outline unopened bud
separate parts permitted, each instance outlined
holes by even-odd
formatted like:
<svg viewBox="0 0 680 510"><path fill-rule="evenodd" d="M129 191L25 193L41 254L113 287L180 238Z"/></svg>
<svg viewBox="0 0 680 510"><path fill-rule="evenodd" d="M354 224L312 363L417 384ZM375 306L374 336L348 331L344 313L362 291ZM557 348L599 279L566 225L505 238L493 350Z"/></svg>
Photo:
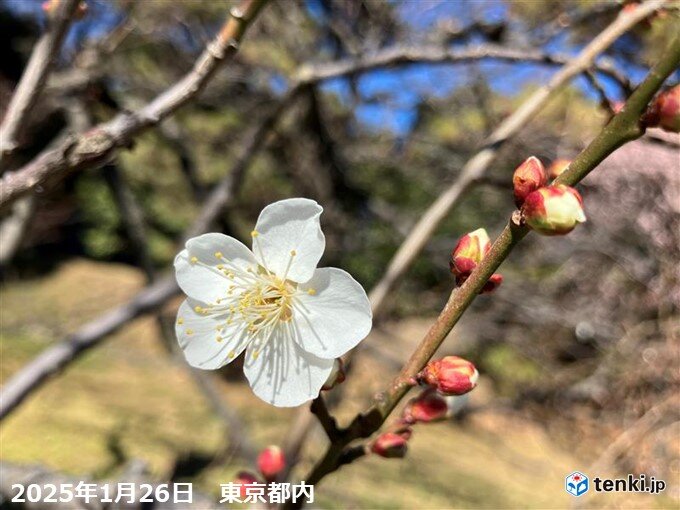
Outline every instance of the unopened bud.
<svg viewBox="0 0 680 510"><path fill-rule="evenodd" d="M447 396L458 395L462 395L472 390L476 385L479 375L474 365L470 362L462 358L455 356L447 356L439 360L432 360L419 375L419 380L435 389L440 393Z"/></svg>
<svg viewBox="0 0 680 510"><path fill-rule="evenodd" d="M242 471L237 474L236 479L232 483L236 485L240 486L240 496L242 499L247 498L248 488L254 484L259 483L257 477L251 473L246 471Z"/></svg>
<svg viewBox="0 0 680 510"><path fill-rule="evenodd" d="M520 207L530 193L546 185L547 181L544 166L538 158L531 156L522 163L515 171L513 175L513 188L516 206Z"/></svg>
<svg viewBox="0 0 680 510"><path fill-rule="evenodd" d="M389 458L402 458L406 455L407 449L407 438L405 438L401 435L391 432L387 432L380 435L373 443L371 447L372 452L382 457Z"/></svg>
<svg viewBox="0 0 680 510"><path fill-rule="evenodd" d="M578 224L586 221L581 196L575 189L565 185L552 185L540 189L530 194L526 199L522 209L523 217L529 227L539 233L545 235L563 235L569 233Z"/></svg>
<svg viewBox="0 0 680 510"><path fill-rule="evenodd" d="M326 391L330 390L345 381L346 375L344 368L344 363L341 358L334 359L334 364L331 372L326 381L320 390Z"/></svg>
<svg viewBox="0 0 680 510"><path fill-rule="evenodd" d="M430 388L425 390L417 397L409 401L403 412L403 419L408 423L424 422L424 423L442 420L446 418L448 409L446 401L436 390Z"/></svg>
<svg viewBox="0 0 680 510"><path fill-rule="evenodd" d="M560 175L568 168L571 163L571 160L565 159L556 159L548 168L548 174L551 179L555 179Z"/></svg>
<svg viewBox="0 0 680 510"><path fill-rule="evenodd" d="M266 480L275 480L278 476L286 467L286 460L283 452L281 448L275 445L271 445L262 450L257 459L258 468Z"/></svg>
<svg viewBox="0 0 680 510"><path fill-rule="evenodd" d="M503 280L503 275L496 273L494 273L485 284L479 294L489 294L494 292L501 284Z"/></svg>
<svg viewBox="0 0 680 510"><path fill-rule="evenodd" d="M680 84L659 94L654 103L652 109L656 113L658 120L658 125L665 130L676 133L680 133Z"/></svg>
<svg viewBox="0 0 680 510"><path fill-rule="evenodd" d="M501 284L503 280L503 275L496 273L494 273L485 284L479 294L486 294L494 292ZM456 277L456 284L461 287L465 281L469 278L470 274L463 274Z"/></svg>
<svg viewBox="0 0 680 510"><path fill-rule="evenodd" d="M43 11L47 16L52 16L56 10L61 0L45 0L41 5ZM75 11L73 17L77 20L81 20L87 14L88 10L88 4L84 1L80 1Z"/></svg>
<svg viewBox="0 0 680 510"><path fill-rule="evenodd" d="M462 275L469 275L488 252L491 246L489 237L485 229L480 228L461 237L451 254L450 262L449 263L451 272L458 277Z"/></svg>

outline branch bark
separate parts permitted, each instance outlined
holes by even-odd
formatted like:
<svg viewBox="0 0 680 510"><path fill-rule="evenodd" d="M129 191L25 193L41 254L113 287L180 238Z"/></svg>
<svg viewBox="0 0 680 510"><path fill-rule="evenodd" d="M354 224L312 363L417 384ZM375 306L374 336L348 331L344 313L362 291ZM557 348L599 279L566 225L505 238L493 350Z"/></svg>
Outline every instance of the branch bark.
<svg viewBox="0 0 680 510"><path fill-rule="evenodd" d="M462 286L454 289L439 316L401 371L385 391L376 397L372 406L353 420L348 427L340 431L340 438L329 446L324 456L305 479L308 483L315 484L338 468L348 445L356 439L368 437L378 429L412 386L410 382L431 358L454 326L491 276L508 256L516 244L528 234L528 228L515 220L514 216L493 244L490 251ZM557 183L573 186L582 180L610 154L625 143L641 136L644 132L640 119L651 100L666 79L680 64L680 36L676 36L661 59L631 96L622 111L612 119L582 153L574 159L569 169L556 179Z"/></svg>
<svg viewBox="0 0 680 510"><path fill-rule="evenodd" d="M81 0L66 0L59 3L53 18L49 22L47 30L36 44L19 83L16 88L8 106L0 128L0 162L21 146L20 137L31 109L36 103L56 59L75 12Z"/></svg>
<svg viewBox="0 0 680 510"><path fill-rule="evenodd" d="M124 113L76 138L69 139L55 149L44 153L16 172L8 172L0 181L0 210L9 204L40 186L44 189L64 178L69 173L104 164L109 160L117 149L128 145L138 133L156 124L188 102L201 91L223 62L230 59L235 53L248 27L268 0L244 0L240 6L232 9L229 17L215 38L206 48L196 62L192 70L179 81L142 108L130 113Z"/></svg>

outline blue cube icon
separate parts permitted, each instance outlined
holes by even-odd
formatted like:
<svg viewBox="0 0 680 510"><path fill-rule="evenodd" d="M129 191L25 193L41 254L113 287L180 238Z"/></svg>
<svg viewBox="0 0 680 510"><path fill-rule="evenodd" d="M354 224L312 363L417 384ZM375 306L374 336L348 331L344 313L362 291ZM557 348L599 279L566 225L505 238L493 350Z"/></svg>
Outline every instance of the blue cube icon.
<svg viewBox="0 0 680 510"><path fill-rule="evenodd" d="M588 491L589 487L589 481L588 477L584 474L580 472L576 471L567 476L565 480L565 490L572 495L577 497L583 495Z"/></svg>

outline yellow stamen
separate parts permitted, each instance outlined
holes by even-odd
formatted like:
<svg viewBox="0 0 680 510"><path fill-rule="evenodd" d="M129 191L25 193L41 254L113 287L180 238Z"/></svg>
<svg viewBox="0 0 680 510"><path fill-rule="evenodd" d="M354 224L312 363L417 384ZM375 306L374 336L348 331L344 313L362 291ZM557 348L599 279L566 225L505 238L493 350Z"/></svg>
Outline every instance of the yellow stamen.
<svg viewBox="0 0 680 510"><path fill-rule="evenodd" d="M177 323L178 325L182 325L184 323L184 319L180 317L180 318L177 319Z"/></svg>
<svg viewBox="0 0 680 510"><path fill-rule="evenodd" d="M193 330L191 329L186 329L185 332L186 335L191 335L193 334Z"/></svg>
<svg viewBox="0 0 680 510"><path fill-rule="evenodd" d="M194 256L193 255L190 259L190 261L192 264L196 264L198 262L198 258Z"/></svg>
<svg viewBox="0 0 680 510"><path fill-rule="evenodd" d="M309 288L307 291L308 294L314 296L312 295L316 295L316 290L312 288Z"/></svg>
<svg viewBox="0 0 680 510"><path fill-rule="evenodd" d="M217 253L216 251L214 255L217 259L221 259L223 258L223 254L221 252L217 251Z"/></svg>
<svg viewBox="0 0 680 510"><path fill-rule="evenodd" d="M217 336L216 339L217 342L222 342L223 338L221 336Z"/></svg>
<svg viewBox="0 0 680 510"><path fill-rule="evenodd" d="M251 231L251 236L253 237L257 237L259 234L259 232L255 230Z"/></svg>

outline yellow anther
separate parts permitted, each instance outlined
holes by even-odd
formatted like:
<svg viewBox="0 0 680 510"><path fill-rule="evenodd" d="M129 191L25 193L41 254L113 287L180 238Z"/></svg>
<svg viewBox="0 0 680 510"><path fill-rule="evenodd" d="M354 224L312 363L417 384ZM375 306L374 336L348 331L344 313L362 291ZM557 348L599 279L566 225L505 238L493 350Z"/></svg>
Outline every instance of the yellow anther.
<svg viewBox="0 0 680 510"><path fill-rule="evenodd" d="M203 310L203 308L199 306L195 306L194 310L195 310L196 313L201 313Z"/></svg>
<svg viewBox="0 0 680 510"><path fill-rule="evenodd" d="M222 342L223 338L221 336L217 336L216 339L217 342Z"/></svg>
<svg viewBox="0 0 680 510"><path fill-rule="evenodd" d="M192 335L194 333L192 329L186 329L185 332L186 335Z"/></svg>
<svg viewBox="0 0 680 510"><path fill-rule="evenodd" d="M257 237L259 234L259 232L255 230L251 231L251 236L253 237Z"/></svg>
<svg viewBox="0 0 680 510"><path fill-rule="evenodd" d="M235 357L235 353L233 350L229 352L228 357L231 359Z"/></svg>
<svg viewBox="0 0 680 510"><path fill-rule="evenodd" d="M259 356L260 352L261 351L258 350L254 351L252 355L253 359L257 359Z"/></svg>
<svg viewBox="0 0 680 510"><path fill-rule="evenodd" d="M291 250L290 255L294 257L294 255L295 257L297 253L296 250Z"/></svg>
<svg viewBox="0 0 680 510"><path fill-rule="evenodd" d="M309 288L307 291L308 294L314 296L312 295L316 295L316 290L312 288Z"/></svg>
<svg viewBox="0 0 680 510"><path fill-rule="evenodd" d="M218 259L222 259L223 257L223 253L218 251L214 253L214 256Z"/></svg>
<svg viewBox="0 0 680 510"><path fill-rule="evenodd" d="M193 255L190 259L190 261L192 264L196 264L198 262L198 258L194 256Z"/></svg>
<svg viewBox="0 0 680 510"><path fill-rule="evenodd" d="M184 319L180 317L180 318L177 319L177 323L178 325L182 325L184 323Z"/></svg>
<svg viewBox="0 0 680 510"><path fill-rule="evenodd" d="M219 270L223 270L224 268L225 267L221 264L219 264L215 267Z"/></svg>

